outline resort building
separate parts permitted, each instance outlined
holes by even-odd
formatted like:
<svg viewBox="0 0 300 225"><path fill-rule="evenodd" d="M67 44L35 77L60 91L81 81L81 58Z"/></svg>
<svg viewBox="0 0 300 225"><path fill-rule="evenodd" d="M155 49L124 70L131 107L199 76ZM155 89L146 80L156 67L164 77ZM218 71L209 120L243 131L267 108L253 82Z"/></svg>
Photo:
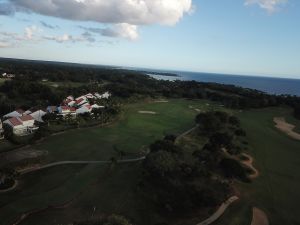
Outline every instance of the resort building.
<svg viewBox="0 0 300 225"><path fill-rule="evenodd" d="M17 109L19 110L16 110L3 116L3 118L7 118L20 117L24 114L24 111L21 109Z"/></svg>
<svg viewBox="0 0 300 225"><path fill-rule="evenodd" d="M27 135L32 133L39 128L34 124L35 122L34 118L30 115L23 115L25 116L17 117L13 117L4 121L3 124L5 124L9 125L12 129L14 134L17 135L22 136Z"/></svg>
<svg viewBox="0 0 300 225"><path fill-rule="evenodd" d="M36 121L41 123L44 122L42 118L43 116L47 114L45 111L41 110L38 110L30 114L34 119Z"/></svg>
<svg viewBox="0 0 300 225"><path fill-rule="evenodd" d="M58 114L64 116L70 115L75 116L76 114L76 109L72 107L66 106L62 106L58 107Z"/></svg>
<svg viewBox="0 0 300 225"><path fill-rule="evenodd" d="M58 107L56 106L48 106L47 108L47 112L50 113L57 113L58 111Z"/></svg>

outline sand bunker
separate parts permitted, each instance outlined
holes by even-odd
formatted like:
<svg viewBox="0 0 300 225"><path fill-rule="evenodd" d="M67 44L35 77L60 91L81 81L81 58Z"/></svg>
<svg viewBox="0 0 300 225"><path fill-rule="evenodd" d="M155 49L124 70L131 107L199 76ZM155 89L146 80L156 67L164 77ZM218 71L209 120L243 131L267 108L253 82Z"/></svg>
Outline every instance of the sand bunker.
<svg viewBox="0 0 300 225"><path fill-rule="evenodd" d="M190 105L189 108L189 109L193 109L197 112L202 112L202 110L194 107Z"/></svg>
<svg viewBox="0 0 300 225"><path fill-rule="evenodd" d="M253 210L253 215L251 225L269 225L269 223L267 215L266 216L265 212L258 208L254 207Z"/></svg>
<svg viewBox="0 0 300 225"><path fill-rule="evenodd" d="M170 101L167 100L157 100L153 102L160 103L166 103Z"/></svg>
<svg viewBox="0 0 300 225"><path fill-rule="evenodd" d="M248 159L242 160L241 159L241 163L242 163L251 170L252 170L252 173L247 176L251 179L254 179L258 177L259 176L259 172L258 171L253 165L253 161L254 161L253 157L245 153L242 153L242 157L243 156Z"/></svg>
<svg viewBox="0 0 300 225"><path fill-rule="evenodd" d="M289 136L297 140L300 140L300 134L294 131L295 126L286 122L285 118L281 117L276 117L272 120L276 123L275 127L285 133Z"/></svg>
<svg viewBox="0 0 300 225"><path fill-rule="evenodd" d="M143 114L151 114L153 115L158 114L156 112L152 111L138 111L138 113Z"/></svg>

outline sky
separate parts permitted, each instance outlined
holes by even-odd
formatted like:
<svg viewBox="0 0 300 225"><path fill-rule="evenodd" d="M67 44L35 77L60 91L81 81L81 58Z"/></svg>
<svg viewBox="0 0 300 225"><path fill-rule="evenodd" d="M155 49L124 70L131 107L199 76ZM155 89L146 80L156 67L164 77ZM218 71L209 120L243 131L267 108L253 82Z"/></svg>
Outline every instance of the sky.
<svg viewBox="0 0 300 225"><path fill-rule="evenodd" d="M270 76L279 77L300 78L300 0L294 0L37 0L0 0L0 57L31 59L107 65L124 66L159 69L219 73Z"/></svg>

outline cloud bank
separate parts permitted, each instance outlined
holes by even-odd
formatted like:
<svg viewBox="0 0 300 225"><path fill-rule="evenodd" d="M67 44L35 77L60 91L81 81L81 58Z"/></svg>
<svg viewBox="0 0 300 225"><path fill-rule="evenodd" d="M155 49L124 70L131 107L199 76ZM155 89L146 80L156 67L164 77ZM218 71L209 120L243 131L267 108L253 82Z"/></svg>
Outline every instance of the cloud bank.
<svg viewBox="0 0 300 225"><path fill-rule="evenodd" d="M246 6L251 5L257 5L261 8L265 10L269 13L273 13L279 10L280 5L286 4L289 1L287 0L246 0L245 3Z"/></svg>
<svg viewBox="0 0 300 225"><path fill-rule="evenodd" d="M174 25L187 13L192 9L192 0L9 0L17 10L23 9L31 11L39 14L72 20L85 21L91 21L103 23L126 23L134 25L156 24L169 25Z"/></svg>
<svg viewBox="0 0 300 225"><path fill-rule="evenodd" d="M182 19L182 17L193 9L192 0L9 0L8 3L0 3L0 15L11 15L17 12L33 13L76 21L90 21L100 23L112 24L111 27L104 29L99 33L104 36L125 38L130 40L134 40L138 39L138 25L146 25L157 24L170 26L174 25ZM55 28L43 22L42 26L49 28Z"/></svg>

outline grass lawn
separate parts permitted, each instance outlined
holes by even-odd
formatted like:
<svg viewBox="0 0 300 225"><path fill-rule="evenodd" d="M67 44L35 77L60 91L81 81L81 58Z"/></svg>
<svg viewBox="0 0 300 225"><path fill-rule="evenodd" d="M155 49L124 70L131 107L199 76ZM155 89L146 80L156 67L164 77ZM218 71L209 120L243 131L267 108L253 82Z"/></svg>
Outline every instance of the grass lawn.
<svg viewBox="0 0 300 225"><path fill-rule="evenodd" d="M246 111L239 114L243 127L247 133L251 151L250 154L254 156L255 160L255 165L260 172L260 176L251 184L238 184L244 198L252 205L262 209L266 212L272 225L284 225L300 224L299 208L300 194L300 142L292 139L274 127L273 117L282 116L286 118L288 122L293 121L296 126L300 127L300 122L293 119L290 110L283 108L269 108L271 109Z"/></svg>
<svg viewBox="0 0 300 225"><path fill-rule="evenodd" d="M59 220L66 224L74 219L84 219L89 217L93 207L96 206L96 213L118 213L126 215L138 224L154 224L161 219L151 211L152 207L140 202L135 189L141 171L138 162L128 165L119 165L111 172L107 166L96 165L84 166L64 166L52 168L26 175L21 179L19 189L5 194L0 197L0 220L7 224L26 211L44 208L50 205L60 204L77 196L78 197L71 207L64 210L48 210L43 213L49 214L46 219L38 214L29 219L36 221L28 224L57 224L54 220ZM194 126L194 118L198 112L194 108L201 110L208 110L221 107L205 101L171 100L166 103L143 103L127 105L122 119L113 125L106 127L98 127L74 130L47 138L39 144L31 147L38 150L45 150L49 152L44 163L65 160L109 160L112 156L116 156L115 147L130 154L126 157L135 157L139 155L142 147L147 145L169 133L179 134ZM142 114L138 111L153 111L158 114ZM60 214L66 210L65 214Z"/></svg>
<svg viewBox="0 0 300 225"><path fill-rule="evenodd" d="M0 153L3 152L8 151L16 147L17 146L13 144L7 140L3 139L1 140L0 141Z"/></svg>
<svg viewBox="0 0 300 225"><path fill-rule="evenodd" d="M194 118L197 113L195 109L188 108L192 105L200 109L205 110L214 106L208 105L203 101L173 100L167 103L146 103L132 104L126 107L123 118L118 122L111 126L99 128L99 127L68 131L65 133L49 137L41 143L33 147L38 150L47 150L49 154L46 160L49 162L65 160L108 160L113 156L118 156L114 148L121 150L129 154L130 157L139 155L142 147L147 146L155 140L161 138L165 135L171 133L178 134L194 126ZM156 115L139 113L139 111L153 111L157 113Z"/></svg>

